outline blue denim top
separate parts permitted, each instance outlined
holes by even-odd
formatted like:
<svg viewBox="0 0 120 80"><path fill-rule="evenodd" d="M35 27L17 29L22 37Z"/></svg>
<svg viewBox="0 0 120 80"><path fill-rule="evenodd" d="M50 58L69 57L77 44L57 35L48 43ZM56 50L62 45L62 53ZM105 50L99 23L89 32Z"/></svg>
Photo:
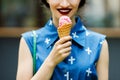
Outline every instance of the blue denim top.
<svg viewBox="0 0 120 80"><path fill-rule="evenodd" d="M72 46L71 54L56 66L54 70L53 74L51 78L51 80L98 80L98 78L96 69L96 65L98 60L100 56L101 46L102 48L102 43L105 39L106 36L96 32L86 29L84 25L82 23L79 17L76 17L76 23L73 27L70 34L72 37ZM50 53L55 43L59 38L58 36L57 29L52 22L52 17L46 24L44 27L36 30L35 31L37 35L37 40L36 61L36 71L38 71L38 70L46 58ZM30 31L22 34L22 36L25 40L31 52L32 55L33 53L33 35L32 31Z"/></svg>

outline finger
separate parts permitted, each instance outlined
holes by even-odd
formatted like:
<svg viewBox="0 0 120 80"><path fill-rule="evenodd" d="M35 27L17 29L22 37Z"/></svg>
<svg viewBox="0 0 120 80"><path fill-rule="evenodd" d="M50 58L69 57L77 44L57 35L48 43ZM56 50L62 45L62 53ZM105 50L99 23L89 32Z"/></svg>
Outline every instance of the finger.
<svg viewBox="0 0 120 80"><path fill-rule="evenodd" d="M63 54L62 53L63 58L65 58L70 55L71 52L67 52Z"/></svg>
<svg viewBox="0 0 120 80"><path fill-rule="evenodd" d="M69 41L73 38L70 36L64 36L66 37L62 37L59 41L60 44L62 44L66 42L67 41Z"/></svg>
<svg viewBox="0 0 120 80"><path fill-rule="evenodd" d="M61 50L67 48L67 47L71 47L72 44L71 41L69 41L65 43L60 45L60 44L56 46L57 51L58 50Z"/></svg>
<svg viewBox="0 0 120 80"><path fill-rule="evenodd" d="M70 41L67 42L61 45L62 48L66 48L71 46L72 44L72 42Z"/></svg>
<svg viewBox="0 0 120 80"><path fill-rule="evenodd" d="M71 52L71 47L66 47L68 48L65 48L59 51L60 54L62 54L66 53Z"/></svg>

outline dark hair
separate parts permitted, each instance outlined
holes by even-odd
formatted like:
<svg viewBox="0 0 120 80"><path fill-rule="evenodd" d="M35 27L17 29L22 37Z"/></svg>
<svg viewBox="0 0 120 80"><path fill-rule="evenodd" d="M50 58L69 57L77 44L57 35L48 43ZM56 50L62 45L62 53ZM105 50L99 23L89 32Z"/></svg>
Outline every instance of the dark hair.
<svg viewBox="0 0 120 80"><path fill-rule="evenodd" d="M83 7L85 5L86 1L87 0L81 0L80 5L79 3L79 8ZM46 5L45 6L49 8L49 5L46 0L41 0L42 3Z"/></svg>

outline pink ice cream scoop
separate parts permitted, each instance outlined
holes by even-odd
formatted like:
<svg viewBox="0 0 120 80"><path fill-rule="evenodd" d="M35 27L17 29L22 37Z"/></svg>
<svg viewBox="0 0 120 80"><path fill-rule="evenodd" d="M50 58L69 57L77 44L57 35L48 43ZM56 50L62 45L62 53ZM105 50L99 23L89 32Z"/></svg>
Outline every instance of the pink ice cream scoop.
<svg viewBox="0 0 120 80"><path fill-rule="evenodd" d="M59 20L59 27L60 27L65 24L72 24L71 19L67 16L61 16Z"/></svg>

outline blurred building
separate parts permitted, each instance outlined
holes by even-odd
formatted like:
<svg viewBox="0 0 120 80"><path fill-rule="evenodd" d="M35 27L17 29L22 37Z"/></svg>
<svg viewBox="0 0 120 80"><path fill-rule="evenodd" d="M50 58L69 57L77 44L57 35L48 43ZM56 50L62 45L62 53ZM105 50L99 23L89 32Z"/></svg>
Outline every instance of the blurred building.
<svg viewBox="0 0 120 80"><path fill-rule="evenodd" d="M120 27L120 0L115 0L113 1L107 0L108 3L107 6L108 4L107 9L108 9L107 12L112 14L114 18L113 22L114 24L114 26L119 27Z"/></svg>
<svg viewBox="0 0 120 80"><path fill-rule="evenodd" d="M1 1L0 13L1 20L0 21L0 26L9 27L14 27L12 26L17 27L34 26L42 26L46 22L50 15L48 9L44 8L42 4L40 4L40 0L0 0ZM89 27L120 27L120 0L87 0L87 3L84 9L84 14L85 24Z"/></svg>
<svg viewBox="0 0 120 80"><path fill-rule="evenodd" d="M1 11L0 14L1 12L2 24L0 24L0 26L7 27L18 27L33 26L35 23L36 25L35 20L35 14L36 16L35 9L36 11L35 6L35 2L32 0L1 0L1 6L0 4L1 8L0 7Z"/></svg>
<svg viewBox="0 0 120 80"><path fill-rule="evenodd" d="M86 24L91 27L120 27L120 0L113 0L115 1L111 0L88 0L84 13L86 18Z"/></svg>

